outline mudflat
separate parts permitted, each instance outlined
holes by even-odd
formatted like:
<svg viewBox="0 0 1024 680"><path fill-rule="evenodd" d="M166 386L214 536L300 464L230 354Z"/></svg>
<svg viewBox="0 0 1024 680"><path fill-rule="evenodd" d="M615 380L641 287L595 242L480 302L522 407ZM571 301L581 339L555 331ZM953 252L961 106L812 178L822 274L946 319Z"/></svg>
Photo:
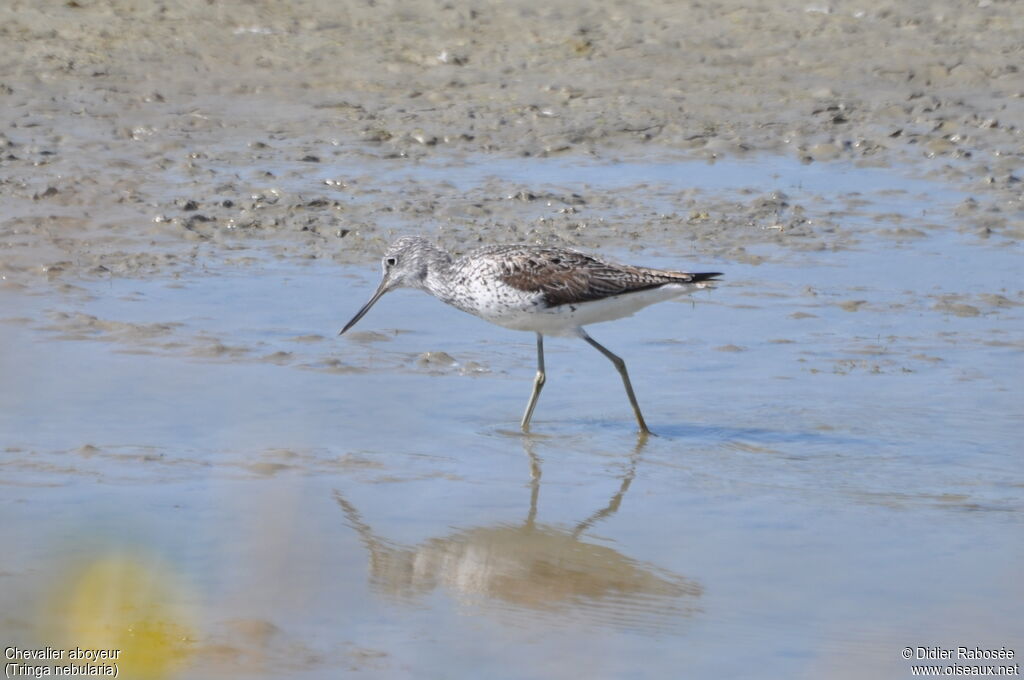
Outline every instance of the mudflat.
<svg viewBox="0 0 1024 680"><path fill-rule="evenodd" d="M11 0L0 4L0 538L0 643L27 650L112 649L125 677L706 677L910 677L916 649L1011 649L1024 635L1020 613L1021 431L1024 228L1024 13L1015 1L512 3ZM374 290L385 245L405 233L428 235L458 255L482 244L521 242L579 247L629 264L725 273L715 288L588 331L626 360L653 437L639 438L617 374L582 341L546 342L547 381L528 438L516 429L535 369L534 337L491 326L414 291L389 294L344 338L335 334Z"/></svg>
<svg viewBox="0 0 1024 680"><path fill-rule="evenodd" d="M878 166L909 163L918 173L938 175L970 193L961 221L974 229L1020 238L1020 171L1024 142L1024 77L1020 65L1021 11L1010 1L809 2L569 3L336 2L14 2L0 6L0 98L4 251L0 260L8 285L89 272L145 272L187 264L201 242L236 244L252 238L283 254L363 262L401 222L441 224L450 246L494 235L575 241L591 246L621 237L615 228L589 236L573 233L574 215L561 215L525 233L519 207L504 200L516 187L462 201L459 192L409 181L375 182L375 159L391 159L390 167L479 155L486 158L567 156L605 159L678 155L709 160L769 153L807 162L847 161ZM714 214L699 229L733 241L746 235L727 226L753 216L750 206L696 206L689 212Z"/></svg>

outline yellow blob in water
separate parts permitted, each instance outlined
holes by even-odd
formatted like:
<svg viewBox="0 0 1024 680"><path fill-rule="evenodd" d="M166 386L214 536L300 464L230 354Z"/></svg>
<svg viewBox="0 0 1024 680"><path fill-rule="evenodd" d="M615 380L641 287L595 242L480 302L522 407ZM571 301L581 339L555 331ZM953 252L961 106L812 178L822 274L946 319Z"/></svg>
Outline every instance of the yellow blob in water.
<svg viewBox="0 0 1024 680"><path fill-rule="evenodd" d="M170 569L150 560L126 553L112 553L72 568L63 583L55 590L49 611L49 628L66 650L80 650L79 658L70 662L86 665L117 665L120 677L159 680L167 677L188 659L191 641L194 637L187 605L187 591Z"/></svg>

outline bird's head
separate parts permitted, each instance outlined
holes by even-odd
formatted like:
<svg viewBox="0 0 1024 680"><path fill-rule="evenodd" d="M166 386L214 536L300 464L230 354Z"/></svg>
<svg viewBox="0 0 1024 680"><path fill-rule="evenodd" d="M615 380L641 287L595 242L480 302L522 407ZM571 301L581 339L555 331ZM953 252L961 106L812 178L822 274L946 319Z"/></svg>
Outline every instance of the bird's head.
<svg viewBox="0 0 1024 680"><path fill-rule="evenodd" d="M425 238L417 236L406 236L398 239L391 244L381 259L382 278L376 290L370 299L344 327L339 334L343 334L356 324L385 293L400 287L424 288L430 262L443 253Z"/></svg>

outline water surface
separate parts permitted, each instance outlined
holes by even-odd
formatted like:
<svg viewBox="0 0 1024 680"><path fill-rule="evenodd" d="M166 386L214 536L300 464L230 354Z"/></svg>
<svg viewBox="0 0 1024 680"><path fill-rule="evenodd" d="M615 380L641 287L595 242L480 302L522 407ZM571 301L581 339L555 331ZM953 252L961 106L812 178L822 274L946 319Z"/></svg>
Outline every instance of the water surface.
<svg viewBox="0 0 1024 680"><path fill-rule="evenodd" d="M639 441L618 377L607 360L579 341L551 339L547 345L548 380L529 437L516 431L534 373L533 337L487 325L414 291L385 297L348 337L335 336L377 283L375 262L356 267L255 256L245 262L213 259L193 275L81 281L74 289L39 296L0 291L2 485L0 540L13 547L0 562L2 638L29 645L48 629L38 602L61 582L62 566L117 553L173 571L190 620L189 664L220 675L327 678L343 673L373 677L669 677L791 677L909 675L905 645L1011 646L1021 638L1020 521L1023 506L1020 248L947 229L896 242L873 231L879 214L950 221L960 195L941 185L889 171L776 162L763 166L583 164L571 178L559 162L509 161L442 173L458 188L492 180L607 189L647 182L651 201L687 185L724 194L766 180L802 201L817 195L838 207L855 191L863 205L842 219L861 238L854 249L803 252L763 246L765 265L715 259L685 263L653 242L604 254L653 266L711 268L727 273L718 287L591 330L594 337L625 358L654 437ZM402 170L434 182L430 169Z"/></svg>

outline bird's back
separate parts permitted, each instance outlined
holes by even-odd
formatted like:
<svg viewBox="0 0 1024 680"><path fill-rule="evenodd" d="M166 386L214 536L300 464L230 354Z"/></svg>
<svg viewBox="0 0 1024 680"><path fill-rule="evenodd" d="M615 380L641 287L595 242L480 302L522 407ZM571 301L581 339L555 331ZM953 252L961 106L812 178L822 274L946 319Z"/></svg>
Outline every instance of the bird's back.
<svg viewBox="0 0 1024 680"><path fill-rule="evenodd" d="M473 251L456 262L453 268L463 276L484 277L525 295L538 297L545 307L581 303L655 288L668 284L696 284L721 275L717 273L691 273L615 264L571 249L518 245L487 246Z"/></svg>

